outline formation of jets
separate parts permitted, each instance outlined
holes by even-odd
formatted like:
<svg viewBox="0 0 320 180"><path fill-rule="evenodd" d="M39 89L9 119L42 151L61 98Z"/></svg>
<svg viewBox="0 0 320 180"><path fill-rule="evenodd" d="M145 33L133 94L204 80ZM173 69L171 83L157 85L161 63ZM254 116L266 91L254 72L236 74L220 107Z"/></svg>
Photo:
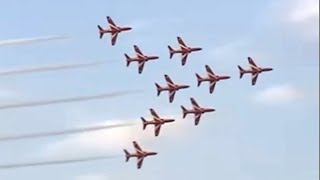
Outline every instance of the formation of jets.
<svg viewBox="0 0 320 180"><path fill-rule="evenodd" d="M213 94L217 81L230 79L231 77L227 75L216 75L213 71L209 65L205 65L207 76L203 77L196 73L195 73L197 80L197 86L199 87L202 82L209 82L209 93ZM190 47L186 45L182 38L178 36L177 39L180 48L175 49L168 45L169 53L169 58L172 59L174 54L181 54L181 65L183 66L187 63L188 55L193 52L200 51L203 49L200 47ZM190 87L190 85L182 84L177 84L172 81L168 74L163 75L168 86L161 86L157 83L155 83L156 88L158 97L162 91L168 91L169 97L169 103L172 103L174 101L176 92L182 89L186 89ZM192 96L190 99L193 108L188 109L181 105L183 120L189 114L194 114L194 125L196 126L199 124L201 117L204 113L214 112L216 109L207 107L205 108L200 106ZM171 123L175 121L175 119L165 118L160 117L155 111L154 109L149 109L152 116L152 120L147 120L143 117L141 117L143 129L144 131L148 125L154 125L154 134L156 137L159 136L162 125L167 123ZM154 55L150 56L144 55L137 45L133 45L136 56L131 58L128 54L124 54L126 59L126 66L128 67L131 62L138 62L138 72L140 75L143 71L145 64L145 62L159 59L159 56ZM118 34L124 31L128 31L132 29L131 27L121 27L117 26L109 16L107 16L107 21L110 27L109 29L103 29L99 24L98 27L100 40L106 32L111 34L111 44L113 47L116 43ZM274 70L271 68L258 67L251 57L248 57L248 61L251 68L245 69L238 65L238 68L240 72L240 80L244 74L252 74L252 86L255 85L259 74L263 72L270 71ZM124 150L126 161L127 163L131 157L137 157L137 169L141 168L145 157L150 156L157 155L157 152L147 151L143 151L136 141L133 141L133 145L135 149L136 153L131 154L126 150Z"/></svg>

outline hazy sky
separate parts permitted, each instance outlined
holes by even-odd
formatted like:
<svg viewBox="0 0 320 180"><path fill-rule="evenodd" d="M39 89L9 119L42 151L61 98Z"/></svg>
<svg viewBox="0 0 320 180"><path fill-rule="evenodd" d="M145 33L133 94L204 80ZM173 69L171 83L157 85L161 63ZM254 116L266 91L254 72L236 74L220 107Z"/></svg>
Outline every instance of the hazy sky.
<svg viewBox="0 0 320 180"><path fill-rule="evenodd" d="M224 1L220 0L177 1L120 1L108 2L99 0L85 1L21 1L13 0L0 3L0 70L50 64L83 63L107 60L111 62L95 67L58 71L32 73L0 77L0 105L31 100L59 98L140 89L143 93L92 101L39 107L0 110L0 136L25 133L33 133L124 122L138 122L137 126L120 128L83 134L6 142L0 142L0 164L45 160L67 159L106 155L120 155L114 159L62 165L0 170L0 180L44 179L53 180L112 180L133 179L146 180L181 179L185 180L204 179L245 180L315 180L319 178L319 101L319 23L319 1L315 0ZM154 138L152 126L142 131L140 116L150 119L149 108L154 108L160 116L176 118L176 123L163 125L159 138ZM273 67L274 71L260 74L256 86L251 86L250 77L246 75L240 81L237 65L248 67L246 56L250 56L261 66ZM142 169L137 170L135 158L125 163L122 148L133 151L132 140L138 141L144 149L157 151L159 155L145 159ZM209 64L215 73L230 75L232 79L217 83L214 94L210 94L207 82L196 88L195 72L206 76L204 64ZM164 74L168 74L174 82L192 85L190 89L177 92L174 103L169 104L167 92L156 97L155 81L164 86ZM190 54L186 66L182 67L179 54L170 60L167 45L177 48L176 36L181 36L188 45L202 47L203 51ZM107 28L106 15L112 17L116 24L133 27L132 31L119 34L116 46L111 46L110 35L105 35L103 39L99 39L97 24ZM158 55L160 59L146 63L143 74L138 74L136 62L126 68L124 53L134 55L133 44L137 44L145 54ZM195 127L192 115L183 120L180 104L190 108L190 97L194 97L201 106L215 108L216 112L203 115L199 125Z"/></svg>

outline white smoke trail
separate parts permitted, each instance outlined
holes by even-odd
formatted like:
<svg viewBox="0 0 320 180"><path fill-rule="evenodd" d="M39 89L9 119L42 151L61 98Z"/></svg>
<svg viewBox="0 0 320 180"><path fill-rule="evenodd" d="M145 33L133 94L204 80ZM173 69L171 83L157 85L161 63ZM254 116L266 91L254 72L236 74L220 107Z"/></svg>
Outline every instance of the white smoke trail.
<svg viewBox="0 0 320 180"><path fill-rule="evenodd" d="M45 37L41 37L29 38L11 39L5 40L0 40L0 46L17 45L24 44L28 44L40 42L52 41L55 40L67 39L70 37L62 36L49 36Z"/></svg>
<svg viewBox="0 0 320 180"><path fill-rule="evenodd" d="M93 161L100 160L111 159L116 158L121 156L117 155L109 156L111 155L107 156L99 156L82 158L65 160L57 160L37 162L31 162L12 164L8 164L0 165L0 169L7 169L18 168L36 166L50 165L67 164L81 162Z"/></svg>
<svg viewBox="0 0 320 180"><path fill-rule="evenodd" d="M74 129L65 130L50 132L43 132L31 134L25 134L9 136L0 136L0 141L7 141L25 139L30 139L37 138L54 136L72 134L83 133L87 132L91 132L95 131L111 129L121 127L125 127L135 125L134 123L129 124L129 123L124 124L123 122L123 124L107 125L103 125L90 127L86 127Z"/></svg>
<svg viewBox="0 0 320 180"><path fill-rule="evenodd" d="M92 66L97 66L105 63L108 61L99 61L95 62L87 63L82 63L64 64L58 64L42 66L37 66L21 68L16 69L12 69L1 71L0 72L0 76L5 76L18 74L27 73L38 72L51 71L55 71L67 69L78 68L82 68Z"/></svg>
<svg viewBox="0 0 320 180"><path fill-rule="evenodd" d="M21 108L26 107L41 106L53 104L68 103L72 102L87 101L96 99L100 99L116 97L125 95L130 94L143 92L140 90L132 90L130 91L120 91L111 93L107 93L95 95L87 96L81 96L68 98L62 99L57 99L49 100L37 101L21 103L9 104L2 105L0 106L0 110L6 109Z"/></svg>

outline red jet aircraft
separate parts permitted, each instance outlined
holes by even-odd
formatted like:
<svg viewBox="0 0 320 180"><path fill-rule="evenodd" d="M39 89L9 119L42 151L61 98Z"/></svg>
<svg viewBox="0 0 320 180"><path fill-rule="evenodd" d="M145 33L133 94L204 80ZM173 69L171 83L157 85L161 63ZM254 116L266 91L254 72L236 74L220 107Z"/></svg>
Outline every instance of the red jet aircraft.
<svg viewBox="0 0 320 180"><path fill-rule="evenodd" d="M212 112L216 110L212 108L206 108L200 107L196 101L195 102L194 98L190 98L193 108L194 109L187 110L189 109L187 109L183 106L181 106L183 113L183 118L185 118L187 114L194 114L195 116L195 125L198 125L202 114L209 112Z"/></svg>
<svg viewBox="0 0 320 180"><path fill-rule="evenodd" d="M155 136L158 136L160 132L161 126L166 123L174 122L176 120L172 119L168 119L160 118L156 112L155 113L154 109L150 109L150 112L153 117L153 120L149 121L145 120L142 116L141 119L143 123L143 129L144 131L148 124L154 124L155 126Z"/></svg>
<svg viewBox="0 0 320 180"><path fill-rule="evenodd" d="M188 54L195 51L199 51L203 49L202 48L196 47L188 47L184 42L181 37L177 37L178 42L180 47L180 49L174 49L170 46L168 46L170 55L170 60L173 56L173 55L177 53L181 53L182 59L181 58L182 62L182 66L184 66L187 60Z"/></svg>
<svg viewBox="0 0 320 180"><path fill-rule="evenodd" d="M99 30L99 36L100 34L99 38L101 39L105 33L111 33L111 42L112 46L116 44L118 34L124 31L128 31L132 29L131 27L120 27L115 24L111 18L111 17L108 16L106 17L109 25L109 29L104 29L99 25L97 25L97 26Z"/></svg>
<svg viewBox="0 0 320 180"><path fill-rule="evenodd" d="M153 152L143 151L136 141L133 141L133 145L136 151L136 153L130 154L125 148L124 150L126 158L126 162L128 162L131 156L132 157L137 157L137 169L140 169L142 167L143 161L145 157L150 156L157 155L157 152Z"/></svg>
<svg viewBox="0 0 320 180"><path fill-rule="evenodd" d="M248 57L248 61L250 65L250 69L244 69L238 65L238 66L240 73L240 80L244 74L248 73L252 74L252 85L255 85L258 78L258 75L263 72L270 71L274 70L272 69L274 68L263 68L256 65L256 64L251 57Z"/></svg>
<svg viewBox="0 0 320 180"><path fill-rule="evenodd" d="M173 82L169 76L165 74L164 76L167 83L167 87L161 87L159 84L155 83L157 90L157 96L159 96L162 91L168 91L169 93L169 102L172 103L174 99L176 91L180 90L181 89L185 89L191 87L188 85L180 85L173 83Z"/></svg>
<svg viewBox="0 0 320 180"><path fill-rule="evenodd" d="M205 65L205 66L207 73L208 76L206 77L201 77L200 75L196 73L197 80L198 84L197 83L198 87L201 85L201 82L209 81L209 92L212 93L213 93L213 92L215 88L216 82L217 82L221 80L225 80L230 78L230 76L223 76L215 75L212 70L208 65Z"/></svg>
<svg viewBox="0 0 320 180"><path fill-rule="evenodd" d="M138 70L139 74L141 74L143 70L145 62L149 61L150 60L155 60L159 58L158 56L148 56L144 55L138 47L137 45L134 45L134 49L136 54L136 57L132 58L130 57L126 54L124 54L126 58L126 60L127 64L126 62L127 67L129 66L131 62L137 61L138 63Z"/></svg>

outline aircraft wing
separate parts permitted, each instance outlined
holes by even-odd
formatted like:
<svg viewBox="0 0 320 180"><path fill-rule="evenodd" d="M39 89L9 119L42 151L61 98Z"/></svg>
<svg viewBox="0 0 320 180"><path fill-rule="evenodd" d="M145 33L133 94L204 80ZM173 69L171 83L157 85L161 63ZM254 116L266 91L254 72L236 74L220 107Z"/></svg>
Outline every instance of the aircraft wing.
<svg viewBox="0 0 320 180"><path fill-rule="evenodd" d="M252 85L255 85L258 78L259 73L258 75L258 73L253 73L252 76Z"/></svg>
<svg viewBox="0 0 320 180"><path fill-rule="evenodd" d="M142 74L142 70L143 72L145 62L143 61L139 61L138 66L139 75L141 72Z"/></svg>
<svg viewBox="0 0 320 180"><path fill-rule="evenodd" d="M142 149L141 148L136 141L133 141L133 145L137 153L142 153Z"/></svg>
<svg viewBox="0 0 320 180"><path fill-rule="evenodd" d="M115 23L114 22L111 17L107 16L107 20L109 25L111 29L116 29L117 27Z"/></svg>
<svg viewBox="0 0 320 180"><path fill-rule="evenodd" d="M188 48L184 42L181 37L177 37L177 39L181 49L188 49Z"/></svg>
<svg viewBox="0 0 320 180"><path fill-rule="evenodd" d="M162 125L160 124L156 124L155 127L155 136L158 136L160 132L161 128Z"/></svg>
<svg viewBox="0 0 320 180"><path fill-rule="evenodd" d="M183 53L181 54L182 56L182 65L185 65L186 62L188 57L188 53Z"/></svg>
<svg viewBox="0 0 320 180"><path fill-rule="evenodd" d="M137 162L137 168L140 169L141 168L143 163L144 157L138 157Z"/></svg>
<svg viewBox="0 0 320 180"><path fill-rule="evenodd" d="M195 113L195 125L198 125L200 121L202 113L201 115L201 113L197 113L196 115Z"/></svg>
<svg viewBox="0 0 320 180"><path fill-rule="evenodd" d="M115 45L118 35L118 33L112 33L111 36L111 44L114 45Z"/></svg>
<svg viewBox="0 0 320 180"><path fill-rule="evenodd" d="M150 111L151 115L155 118L159 118L158 114L156 113L154 109L150 109Z"/></svg>
<svg viewBox="0 0 320 180"><path fill-rule="evenodd" d="M176 91L174 90L170 91L169 92L169 101L170 103L173 102L175 95Z"/></svg>
<svg viewBox="0 0 320 180"><path fill-rule="evenodd" d="M216 82L210 82L210 86L209 84L210 88L209 86L210 93L214 93L213 92L215 88Z"/></svg>
<svg viewBox="0 0 320 180"><path fill-rule="evenodd" d="M134 49L137 55L137 56L141 58L144 57L144 56L140 49L137 45L134 45Z"/></svg>
<svg viewBox="0 0 320 180"><path fill-rule="evenodd" d="M196 102L194 98L190 98L193 108L195 108L195 109L200 107L197 102Z"/></svg>
<svg viewBox="0 0 320 180"><path fill-rule="evenodd" d="M251 66L258 67L256 63L255 63L251 57L248 57L248 61Z"/></svg>
<svg viewBox="0 0 320 180"><path fill-rule="evenodd" d="M214 76L215 75L211 68L207 65L205 65L205 66L208 76Z"/></svg>
<svg viewBox="0 0 320 180"><path fill-rule="evenodd" d="M167 75L165 75L165 79L169 87L170 86L174 86L174 84L170 77Z"/></svg>

